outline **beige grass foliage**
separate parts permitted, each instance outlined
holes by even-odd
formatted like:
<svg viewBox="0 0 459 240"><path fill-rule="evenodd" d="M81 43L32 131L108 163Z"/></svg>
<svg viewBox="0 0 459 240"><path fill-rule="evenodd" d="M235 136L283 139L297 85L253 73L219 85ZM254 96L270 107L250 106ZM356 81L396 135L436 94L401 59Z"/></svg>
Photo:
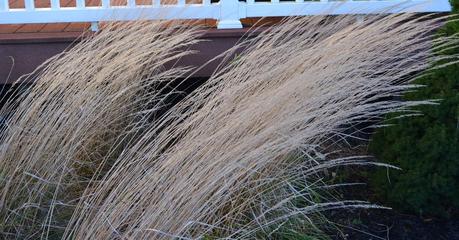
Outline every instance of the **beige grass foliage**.
<svg viewBox="0 0 459 240"><path fill-rule="evenodd" d="M431 32L441 24L441 19L430 17L421 18L410 15L377 15L357 22L355 16L298 18L289 20L243 43L246 50L212 76L209 81L163 115L150 120L164 99L157 84L170 81L184 74L184 69L164 70L163 64L189 53L183 50L195 41L196 31L185 29L162 28L162 23L139 23L110 27L52 60L38 71L38 82L25 96L5 107L4 112L11 111L8 128L2 134L3 145L0 153L1 203L2 231L10 237L51 238L64 232L64 239L142 239L197 238L208 236L232 238L253 238L262 233L268 236L289 219L300 217L307 221L315 212L338 207L365 207L370 205L356 201L315 202L311 196L320 186L320 171L345 164L369 164L365 159L356 158L328 159L327 154L342 139L349 138L347 131L353 124L377 118L386 112L403 111L421 102L402 102L387 100L413 88L408 81L442 55L432 55L432 50L457 44L456 39L441 39L432 47ZM63 215L61 205L70 206L69 221L58 221ZM300 208L291 203L299 197L309 203ZM297 182L305 183L300 191L293 187Z"/></svg>
<svg viewBox="0 0 459 240"><path fill-rule="evenodd" d="M187 71L182 68L164 69L164 63L173 61L189 53L186 48L195 41L197 34L194 30L176 26L172 23L158 22L136 22L107 24L102 31L91 37L87 37L72 48L50 60L36 70L34 74L20 81L27 81L36 76L36 83L16 100L11 99L2 111L4 115L10 115L7 129L2 134L2 147L0 151L1 166L0 171L0 226L3 234L20 238L47 238L49 233L64 228L73 211L73 207L78 201L86 187L91 187L90 180L97 181L98 172L109 167L110 159L117 155L135 136L154 109L160 105L159 86L166 86L168 82L181 76ZM159 91L150 91L154 88Z"/></svg>
<svg viewBox="0 0 459 240"><path fill-rule="evenodd" d="M324 146L333 146L336 140L345 137L345 130L359 122L377 118L386 112L403 111L421 102L402 102L386 99L391 96L397 96L414 87L406 83L433 61L431 33L442 22L437 18L419 18L412 15L390 15L386 16L369 16L362 22L356 20L355 16L333 17L318 17L291 19L247 42L248 49L230 64L219 71L204 85L172 109L131 148L121 154L113 167L91 196L82 202L67 231L69 237L80 239L141 239L198 238L208 236L235 238L253 238L261 231L275 229L289 218L300 215L305 216L326 209L340 207L366 207L364 203L342 201L315 203L311 201L312 184L301 191L287 190L298 179L308 182L321 170L340 165L369 163L359 158L326 159ZM300 209L292 205L292 200L302 197L311 203ZM440 39L436 46L453 45L458 42L450 39ZM302 156L292 161L291 154Z"/></svg>

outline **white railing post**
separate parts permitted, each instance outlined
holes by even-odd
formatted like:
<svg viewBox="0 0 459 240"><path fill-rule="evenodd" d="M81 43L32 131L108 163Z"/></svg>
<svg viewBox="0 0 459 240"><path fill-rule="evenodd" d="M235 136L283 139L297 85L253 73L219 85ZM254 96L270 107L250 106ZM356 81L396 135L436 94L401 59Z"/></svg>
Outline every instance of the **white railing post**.
<svg viewBox="0 0 459 240"><path fill-rule="evenodd" d="M233 29L242 28L242 24L240 20L239 11L240 4L238 0L220 0L220 15L218 21L217 28L220 29Z"/></svg>

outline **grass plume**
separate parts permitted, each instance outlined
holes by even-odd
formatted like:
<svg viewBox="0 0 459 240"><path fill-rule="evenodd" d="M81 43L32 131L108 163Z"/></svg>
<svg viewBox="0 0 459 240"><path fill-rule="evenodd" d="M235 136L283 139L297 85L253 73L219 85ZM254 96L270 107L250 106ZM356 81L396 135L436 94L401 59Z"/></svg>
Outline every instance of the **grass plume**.
<svg viewBox="0 0 459 240"><path fill-rule="evenodd" d="M321 172L326 169L349 164L373 164L364 158L356 157L329 159L328 153L352 136L351 127L364 121L379 119L384 113L403 110L409 115L411 106L430 102L402 102L390 99L416 87L409 82L433 62L442 59L441 50L458 44L454 37L440 38L433 45L431 32L443 23L443 17L404 15L367 15L363 21L356 21L355 16L292 18L238 45L245 49L239 57L222 67L204 84L160 116L154 116L166 97L159 87L185 74L186 69L164 70L163 64L189 53L186 48L197 41L195 30L165 28L159 23L132 23L129 28L113 27L103 31L50 61L37 72L37 84L17 101L10 102L3 112L10 112L8 128L2 133L3 146L0 153L1 229L11 237L80 239L261 238L272 237L285 226L302 226L312 234L316 232L317 214L326 209L373 206L365 202L340 200L322 193L327 186L321 181ZM71 205L68 216L62 216L60 205Z"/></svg>
<svg viewBox="0 0 459 240"><path fill-rule="evenodd" d="M98 173L105 168L110 168L110 160L126 147L150 116L154 107L160 108L162 97L160 91L150 92L151 88L166 87L166 83L183 75L188 70L182 68L164 69L164 64L175 60L188 53L187 46L195 42L196 32L192 29L181 29L173 26L165 27L163 22L137 22L135 23L116 23L105 26L103 30L96 35L86 38L75 46L45 63L26 79L22 79L20 84L36 77L35 84L17 99L11 99L2 110L4 115L8 115L8 128L2 133L1 166L0 170L1 182L0 218L2 230L22 238L26 236L32 238L47 237L51 229L65 228L66 221L61 222L54 216L72 215L73 208L85 189L98 179Z"/></svg>

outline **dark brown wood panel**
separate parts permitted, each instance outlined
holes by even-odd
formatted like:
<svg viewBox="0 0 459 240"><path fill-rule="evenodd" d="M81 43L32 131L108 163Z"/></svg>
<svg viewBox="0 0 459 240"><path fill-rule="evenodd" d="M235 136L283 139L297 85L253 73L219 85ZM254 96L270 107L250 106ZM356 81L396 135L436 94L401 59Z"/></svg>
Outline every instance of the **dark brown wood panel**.
<svg viewBox="0 0 459 240"><path fill-rule="evenodd" d="M23 75L31 72L39 65L51 57L69 47L78 39L81 33L75 32L59 32L55 33L27 33L5 34L0 34L0 84L11 83ZM195 73L193 77L208 77L215 69L220 62L218 60L204 65L209 61L235 45L238 40L247 33L248 29L218 30L213 28L205 31L202 38L205 40L193 46L198 53L185 57L180 60L179 65L199 67L205 66Z"/></svg>

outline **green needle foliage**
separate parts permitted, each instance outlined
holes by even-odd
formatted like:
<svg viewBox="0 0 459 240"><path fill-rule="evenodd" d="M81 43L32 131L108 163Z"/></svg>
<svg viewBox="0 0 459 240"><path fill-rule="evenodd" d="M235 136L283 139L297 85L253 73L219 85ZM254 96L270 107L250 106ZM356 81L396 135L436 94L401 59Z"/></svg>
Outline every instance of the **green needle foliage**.
<svg viewBox="0 0 459 240"><path fill-rule="evenodd" d="M378 197L383 200L389 205L398 209L424 215L442 217L449 217L459 209L459 93L459 64L456 63L445 68L433 70L432 73L415 81L415 83L426 86L415 92L410 92L403 97L404 100L417 100L436 99L440 100L438 105L425 105L417 108L422 116L392 119L397 115L388 115L390 127L379 129L373 138L370 145L370 151L376 155L381 161L400 167L402 171L381 169L369 176ZM459 34L459 23L456 16L456 20L448 23L439 31L439 35L453 36ZM459 54L459 47L448 49L448 54ZM459 0L452 0L456 14L459 9Z"/></svg>

